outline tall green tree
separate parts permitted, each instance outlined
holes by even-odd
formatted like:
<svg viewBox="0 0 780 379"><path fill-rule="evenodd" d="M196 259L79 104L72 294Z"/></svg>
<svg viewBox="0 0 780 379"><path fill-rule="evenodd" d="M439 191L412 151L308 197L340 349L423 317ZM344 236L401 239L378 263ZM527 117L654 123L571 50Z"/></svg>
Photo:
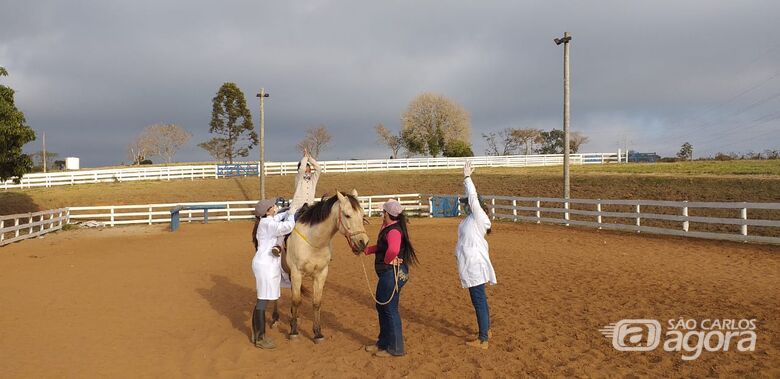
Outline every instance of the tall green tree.
<svg viewBox="0 0 780 379"><path fill-rule="evenodd" d="M212 118L210 124L210 132L218 136L206 142L206 144L226 144L225 159L232 163L234 158L248 156L250 149L258 144L258 137L253 127L252 116L247 106L244 94L235 83L225 82L220 88L213 100Z"/></svg>
<svg viewBox="0 0 780 379"><path fill-rule="evenodd" d="M26 123L24 114L16 108L14 101L14 90L4 85L0 85L0 180L4 181L13 177L15 182L19 182L24 174L29 173L32 169L32 159L27 155L22 153L22 147L27 143L35 140L35 133ZM0 77L7 76L8 74L5 68L0 67Z"/></svg>
<svg viewBox="0 0 780 379"><path fill-rule="evenodd" d="M681 150L677 153L677 156L680 160L685 161L689 161L693 160L693 149L692 145L688 142L686 142L681 146Z"/></svg>
<svg viewBox="0 0 780 379"><path fill-rule="evenodd" d="M438 94L430 93L422 93L413 99L401 117L402 127L401 135L404 147L411 153L418 154L428 154L434 157L447 152L452 152L454 145L456 150L466 145L470 146L470 118L468 113L461 105L450 99ZM466 143L452 145L448 150L447 146L456 141Z"/></svg>

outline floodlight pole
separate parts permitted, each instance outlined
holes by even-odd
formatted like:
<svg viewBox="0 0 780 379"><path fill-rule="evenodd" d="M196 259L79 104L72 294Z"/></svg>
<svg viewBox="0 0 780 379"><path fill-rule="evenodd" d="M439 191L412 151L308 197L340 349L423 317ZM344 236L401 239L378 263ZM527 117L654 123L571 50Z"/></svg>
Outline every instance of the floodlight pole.
<svg viewBox="0 0 780 379"><path fill-rule="evenodd" d="M259 165L260 187L260 198L265 200L265 165L264 142L264 99L270 96L265 91L262 87L260 91L256 96L260 99L260 125L259 142L260 158Z"/></svg>
<svg viewBox="0 0 780 379"><path fill-rule="evenodd" d="M564 140L564 160L563 164L564 188L564 199L570 199L570 134L569 130L570 118L570 83L569 44L571 40L571 35L566 31L563 38L554 40L557 45L564 44L564 70L563 74L564 94L563 122Z"/></svg>

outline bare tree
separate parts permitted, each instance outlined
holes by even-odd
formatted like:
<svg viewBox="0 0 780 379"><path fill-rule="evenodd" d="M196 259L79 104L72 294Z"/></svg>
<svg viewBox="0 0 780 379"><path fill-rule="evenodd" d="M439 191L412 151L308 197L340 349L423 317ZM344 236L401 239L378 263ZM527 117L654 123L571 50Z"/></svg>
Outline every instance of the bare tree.
<svg viewBox="0 0 780 379"><path fill-rule="evenodd" d="M381 123L377 125L376 124L375 129L378 135L378 143L386 146L392 150L392 159L398 158L398 154L400 150L403 146L403 139L400 134L394 134Z"/></svg>
<svg viewBox="0 0 780 379"><path fill-rule="evenodd" d="M188 142L192 135L180 126L173 124L155 124L146 127L139 137L139 142L148 156L158 156L164 159L166 163L171 163L174 156L178 150Z"/></svg>
<svg viewBox="0 0 780 379"><path fill-rule="evenodd" d="M429 154L435 157L444 152L447 145L459 141L470 144L470 120L468 112L458 103L441 95L430 93L423 93L412 100L402 116L402 135L405 147L412 153Z"/></svg>
<svg viewBox="0 0 780 379"><path fill-rule="evenodd" d="M575 131L570 134L570 149L571 153L576 154L579 150L581 146L589 142L589 138L583 134Z"/></svg>
<svg viewBox="0 0 780 379"><path fill-rule="evenodd" d="M520 145L520 142L515 134L515 130L510 128L505 128L497 133L493 132L486 134L483 133L482 136L486 141L488 145L488 149L486 149L486 154L495 156L502 155L511 155L516 153Z"/></svg>
<svg viewBox="0 0 780 379"><path fill-rule="evenodd" d="M320 127L307 129L305 138L297 144L297 149L302 153L307 149L314 158L318 158L321 151L323 151L329 144L332 138L326 127L323 125L318 126Z"/></svg>
<svg viewBox="0 0 780 379"><path fill-rule="evenodd" d="M146 144L139 135L135 137L127 147L127 157L132 163L130 164L136 165L145 160L148 153Z"/></svg>
<svg viewBox="0 0 780 379"><path fill-rule="evenodd" d="M516 129L512 130L512 134L517 141L519 145L523 145L523 151L525 155L529 155L533 151L534 145L541 142L541 130L532 128L527 129Z"/></svg>
<svg viewBox="0 0 780 379"><path fill-rule="evenodd" d="M219 161L226 162L231 159L230 148L230 144L228 139L224 138L214 137L207 141L202 143L198 144L198 146L207 151L212 158Z"/></svg>

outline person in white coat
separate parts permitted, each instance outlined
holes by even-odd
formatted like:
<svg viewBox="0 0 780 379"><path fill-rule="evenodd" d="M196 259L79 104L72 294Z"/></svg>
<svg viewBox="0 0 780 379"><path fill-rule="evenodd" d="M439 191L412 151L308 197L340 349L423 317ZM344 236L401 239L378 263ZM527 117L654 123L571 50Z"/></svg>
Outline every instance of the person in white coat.
<svg viewBox="0 0 780 379"><path fill-rule="evenodd" d="M294 215L294 209L277 214L278 210L273 200L264 199L259 201L255 207L255 214L257 221L255 239L256 237L256 252L252 261L252 268L256 280L257 300L253 313L252 322L252 341L257 348L270 349L276 348L274 342L269 338L265 336L265 312L268 302L277 300L280 296L281 287L289 288L290 284L288 279L283 275L281 257L275 255L271 251L278 237L290 233L295 226Z"/></svg>
<svg viewBox="0 0 780 379"><path fill-rule="evenodd" d="M494 286L497 282L496 277L489 255L489 247L485 236L491 232L491 222L483 204L481 203L471 176L474 170L468 160L464 166L464 181L466 198L461 200L464 204L466 216L458 227L458 238L455 253L462 288L468 288L472 303L475 309L479 332L478 339L467 341L467 345L487 350L490 333L490 320L485 285L489 283Z"/></svg>
<svg viewBox="0 0 780 379"><path fill-rule="evenodd" d="M293 197L290 203L290 207L303 211L306 207L314 204L315 193L318 180L321 172L321 168L317 161L311 156L307 149L304 149L304 155L298 165L298 171L295 181L295 187ZM280 256L282 252L286 247L286 235L278 238L275 245L272 250L273 254Z"/></svg>

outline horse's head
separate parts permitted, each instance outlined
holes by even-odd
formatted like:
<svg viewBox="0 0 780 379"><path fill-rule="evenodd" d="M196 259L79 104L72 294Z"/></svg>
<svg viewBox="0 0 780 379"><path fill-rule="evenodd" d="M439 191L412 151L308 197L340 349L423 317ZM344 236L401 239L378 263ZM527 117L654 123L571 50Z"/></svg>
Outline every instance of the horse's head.
<svg viewBox="0 0 780 379"><path fill-rule="evenodd" d="M358 193L354 188L350 194L344 196L341 192L336 191L339 203L339 232L345 235L351 248L354 253L359 253L368 245L369 239L364 227L364 212L358 201Z"/></svg>

